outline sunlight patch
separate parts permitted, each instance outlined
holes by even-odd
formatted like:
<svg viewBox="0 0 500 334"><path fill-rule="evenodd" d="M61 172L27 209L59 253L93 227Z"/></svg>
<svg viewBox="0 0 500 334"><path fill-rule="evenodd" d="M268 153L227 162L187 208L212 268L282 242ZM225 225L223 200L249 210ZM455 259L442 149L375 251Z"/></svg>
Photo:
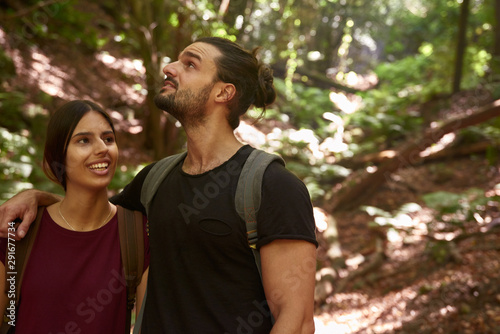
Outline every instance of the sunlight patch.
<svg viewBox="0 0 500 334"><path fill-rule="evenodd" d="M68 99L69 96L67 87L65 87L64 82L69 79L68 74L59 67L51 65L49 58L40 52L34 51L31 56L34 61L31 66L33 79L37 82L40 89L48 94L52 96L57 96L63 99Z"/></svg>

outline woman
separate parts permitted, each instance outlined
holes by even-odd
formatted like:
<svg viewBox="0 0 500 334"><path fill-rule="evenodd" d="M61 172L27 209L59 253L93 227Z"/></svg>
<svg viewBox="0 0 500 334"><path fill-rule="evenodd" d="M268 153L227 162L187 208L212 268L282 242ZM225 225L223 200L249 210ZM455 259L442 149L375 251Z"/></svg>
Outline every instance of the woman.
<svg viewBox="0 0 500 334"><path fill-rule="evenodd" d="M63 200L45 208L33 248L22 281L19 306L16 314L15 329L16 334L31 333L126 333L126 289L124 285L116 207L108 201L107 187L112 179L116 168L118 153L112 121L102 108L92 102L76 100L66 104L55 112L48 125L43 167L47 176L65 189L65 196ZM137 305L141 305L148 273L146 268L141 283L137 289ZM145 233L145 269L149 264L149 247ZM0 282L5 282L6 270L4 263L0 267ZM6 242L3 238L0 257L5 262ZM5 310L8 300L3 293L0 306Z"/></svg>

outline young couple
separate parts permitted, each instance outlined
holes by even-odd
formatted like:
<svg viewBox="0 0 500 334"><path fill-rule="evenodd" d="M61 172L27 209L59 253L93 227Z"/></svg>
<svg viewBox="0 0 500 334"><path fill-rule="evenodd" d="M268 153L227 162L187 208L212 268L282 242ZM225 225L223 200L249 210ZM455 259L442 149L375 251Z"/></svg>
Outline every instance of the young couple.
<svg viewBox="0 0 500 334"><path fill-rule="evenodd" d="M313 319L316 247L315 228L312 206L307 187L280 163L274 162L265 170L262 188L262 202L257 218L258 241L256 246L261 254L262 279L248 245L245 224L236 211L234 202L237 182L243 165L254 148L239 142L233 133L241 117L252 105L263 109L275 100L272 71L256 59L256 51L249 52L227 39L210 37L200 39L183 50L176 61L167 65L163 70L166 76L164 84L155 100L157 106L177 118L184 127L187 137L187 154L160 183L148 209L151 256L142 332L147 334L168 333L314 333ZM83 226L76 214L86 210L92 213L92 223L86 227L98 228L108 213L100 205L91 211L82 204L70 207L68 202L48 193L33 190L22 192L0 207L0 232L6 235L8 221L19 218L23 221L17 231L19 237L23 237L36 214L36 205L52 205L49 211L56 224L65 222L58 210L72 223L69 213L74 220L75 228ZM143 169L121 193L111 199L112 203L146 213L140 197L144 180L155 164ZM213 179L213 175L225 170L230 165L233 172L227 174L227 185L210 194L208 205L195 206L197 197ZM115 166L98 159L98 165L92 159L83 164L80 174L89 173L97 179ZM197 209L190 211L188 222L184 209L188 205ZM88 177L85 187L92 188L94 177Z"/></svg>

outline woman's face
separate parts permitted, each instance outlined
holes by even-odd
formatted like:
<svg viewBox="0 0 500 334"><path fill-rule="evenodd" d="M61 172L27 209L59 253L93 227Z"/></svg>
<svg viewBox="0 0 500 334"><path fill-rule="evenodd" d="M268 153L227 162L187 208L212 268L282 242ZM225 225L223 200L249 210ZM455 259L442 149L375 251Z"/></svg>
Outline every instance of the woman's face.
<svg viewBox="0 0 500 334"><path fill-rule="evenodd" d="M97 191L107 187L114 176L118 155L118 149L116 143L115 136L111 127L105 118L99 112L91 111L84 115L77 125L72 135L67 148L66 161L66 185L67 191L71 189L92 190Z"/></svg>

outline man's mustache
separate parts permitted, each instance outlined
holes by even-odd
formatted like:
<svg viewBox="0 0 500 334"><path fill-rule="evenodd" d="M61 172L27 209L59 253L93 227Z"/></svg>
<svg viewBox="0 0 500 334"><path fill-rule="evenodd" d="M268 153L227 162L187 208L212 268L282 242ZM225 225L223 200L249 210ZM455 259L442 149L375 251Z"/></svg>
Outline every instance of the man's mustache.
<svg viewBox="0 0 500 334"><path fill-rule="evenodd" d="M166 84L168 82L172 83L177 90L178 86L178 82L174 79L170 77L166 76L164 80L164 84Z"/></svg>

